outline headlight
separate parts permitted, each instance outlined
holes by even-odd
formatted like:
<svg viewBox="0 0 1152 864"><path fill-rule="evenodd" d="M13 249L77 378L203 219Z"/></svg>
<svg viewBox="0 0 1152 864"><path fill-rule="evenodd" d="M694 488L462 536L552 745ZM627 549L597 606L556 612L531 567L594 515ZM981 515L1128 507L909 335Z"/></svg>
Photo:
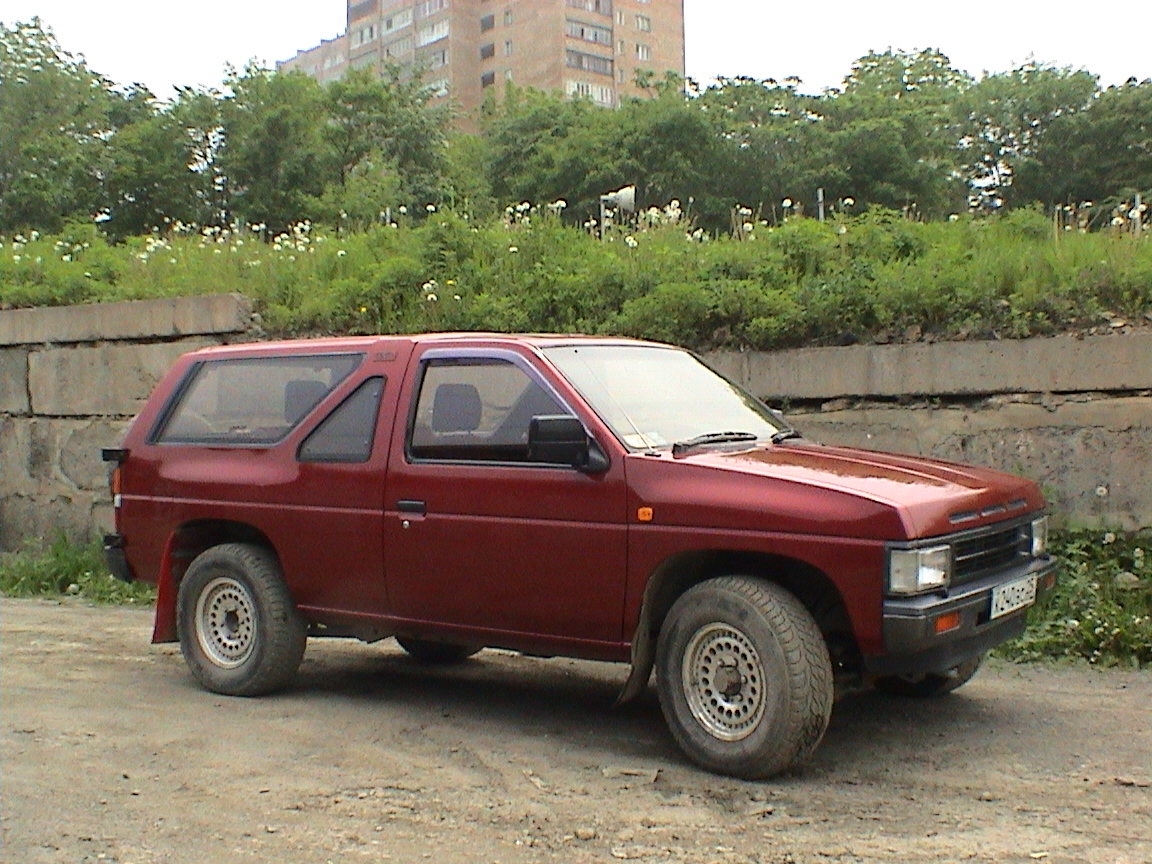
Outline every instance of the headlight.
<svg viewBox="0 0 1152 864"><path fill-rule="evenodd" d="M1031 526L1031 556L1035 558L1043 556L1047 554L1048 539L1048 517L1044 516L1032 521Z"/></svg>
<svg viewBox="0 0 1152 864"><path fill-rule="evenodd" d="M906 550L894 549L890 551L889 566L889 591L895 594L913 594L946 587L950 580L952 565L951 547L947 545L929 548Z"/></svg>

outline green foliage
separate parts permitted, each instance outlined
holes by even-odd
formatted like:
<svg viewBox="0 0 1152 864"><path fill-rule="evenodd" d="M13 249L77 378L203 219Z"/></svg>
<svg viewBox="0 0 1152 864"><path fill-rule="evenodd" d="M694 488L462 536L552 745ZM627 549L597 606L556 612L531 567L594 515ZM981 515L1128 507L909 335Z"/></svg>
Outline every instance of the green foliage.
<svg viewBox="0 0 1152 864"><path fill-rule="evenodd" d="M263 229L180 228L111 245L91 223L73 224L59 234L0 235L0 306L55 305L221 292L252 297L268 331L278 335L463 330L624 333L700 348L765 349L866 340L882 333L898 341L910 326L938 338L1020 337L1087 328L1119 316L1138 321L1152 312L1152 233L1142 238L1104 233L1054 232L1052 223L1038 211L1018 210L1000 217L923 224L880 209L832 223L793 217L777 227L754 221L736 237L710 238L675 207L643 213L638 224L614 228L605 241L561 220L562 207L518 205L500 218L481 219L433 207L415 215L393 211L399 224L381 225L365 210L366 229L335 232L304 223L276 236Z"/></svg>
<svg viewBox="0 0 1152 864"><path fill-rule="evenodd" d="M0 554L0 594L11 597L54 596L76 596L99 603L150 604L156 599L153 586L142 583L123 583L114 578L104 564L101 546L96 542L80 545L60 536L50 543L31 541L19 552Z"/></svg>
<svg viewBox="0 0 1152 864"><path fill-rule="evenodd" d="M1030 614L1029 628L1022 637L1000 650L1009 658L1027 660L1062 658L1080 658L1094 664L1146 666L1152 663L1152 535L1145 533L1126 535L1117 532L1093 530L1071 530L1053 534L1053 552L1065 562L1055 589L1042 599Z"/></svg>

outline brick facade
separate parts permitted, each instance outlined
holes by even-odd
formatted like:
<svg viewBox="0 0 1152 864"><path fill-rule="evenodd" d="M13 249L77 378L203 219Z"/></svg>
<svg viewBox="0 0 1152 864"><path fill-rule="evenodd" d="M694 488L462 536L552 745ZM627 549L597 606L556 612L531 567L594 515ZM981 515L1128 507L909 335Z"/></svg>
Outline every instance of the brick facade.
<svg viewBox="0 0 1152 864"><path fill-rule="evenodd" d="M341 76L348 68L370 68L378 74L390 63L407 73L422 69L425 81L459 108L463 117L472 116L490 92L499 98L505 82L587 98L607 107L616 107L624 97L644 95L636 85L637 73L651 72L658 81L668 72L685 74L683 0L348 0L347 33L278 64L280 71L298 69L325 83Z"/></svg>

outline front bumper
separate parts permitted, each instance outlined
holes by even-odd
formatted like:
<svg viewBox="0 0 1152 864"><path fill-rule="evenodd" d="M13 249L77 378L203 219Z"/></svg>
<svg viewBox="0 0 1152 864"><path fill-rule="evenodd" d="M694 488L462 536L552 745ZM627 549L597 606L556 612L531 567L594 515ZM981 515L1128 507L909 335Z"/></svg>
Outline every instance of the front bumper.
<svg viewBox="0 0 1152 864"><path fill-rule="evenodd" d="M865 658L865 671L873 676L941 674L1023 633L1029 606L994 620L990 619L992 591L997 587L1030 576L1037 577L1037 599L1054 585L1058 562L1050 557L1036 559L942 593L905 598L889 598L884 601L883 628L886 651L884 655ZM935 626L938 617L959 614L959 627L937 634Z"/></svg>
<svg viewBox="0 0 1152 864"><path fill-rule="evenodd" d="M114 577L128 583L135 581L135 577L127 560L123 546L124 542L122 535L116 534L105 534L103 540L103 546L105 562Z"/></svg>

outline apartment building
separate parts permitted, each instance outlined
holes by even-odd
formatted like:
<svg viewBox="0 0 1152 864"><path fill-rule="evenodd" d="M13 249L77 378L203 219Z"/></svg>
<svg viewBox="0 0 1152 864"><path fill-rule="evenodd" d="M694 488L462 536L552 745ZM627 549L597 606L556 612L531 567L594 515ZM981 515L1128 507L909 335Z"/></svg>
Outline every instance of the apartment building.
<svg viewBox="0 0 1152 864"><path fill-rule="evenodd" d="M325 83L353 68L368 68L378 73L392 63L408 74L420 69L439 99L449 99L467 115L479 107L490 93L500 99L505 82L592 99L595 103L614 108L627 96L643 95L636 85L637 73L650 72L661 78L669 71L684 75L684 29L683 0L348 0L347 32L278 65L281 70L299 69Z"/></svg>

